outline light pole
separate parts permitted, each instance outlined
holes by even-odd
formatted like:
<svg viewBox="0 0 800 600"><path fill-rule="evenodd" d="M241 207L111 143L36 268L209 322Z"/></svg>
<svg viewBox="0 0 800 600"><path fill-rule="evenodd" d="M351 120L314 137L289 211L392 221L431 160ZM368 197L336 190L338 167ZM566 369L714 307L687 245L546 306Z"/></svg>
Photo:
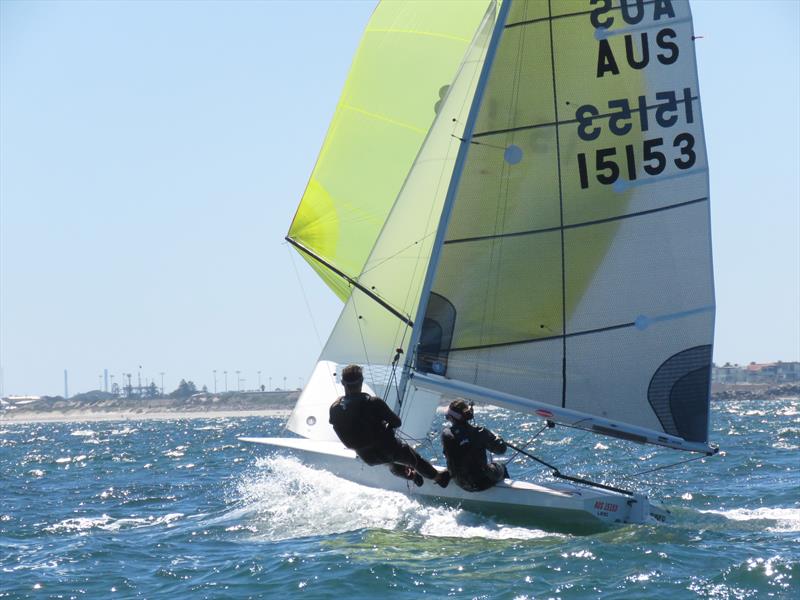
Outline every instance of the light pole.
<svg viewBox="0 0 800 600"><path fill-rule="evenodd" d="M272 391L272 383L271 385L272 378L270 375L268 378L268 387L269 391Z"/></svg>
<svg viewBox="0 0 800 600"><path fill-rule="evenodd" d="M240 381L241 381L239 376L241 371L240 370L236 370L235 372L237 377L237 392L241 391L240 388Z"/></svg>
<svg viewBox="0 0 800 600"><path fill-rule="evenodd" d="M164 376L165 372L160 372L161 380L161 394L163 398L164 392Z"/></svg>
<svg viewBox="0 0 800 600"><path fill-rule="evenodd" d="M217 376L216 378L217 370L215 369L213 370L214 386L214 392L216 395L217 391Z"/></svg>
<svg viewBox="0 0 800 600"><path fill-rule="evenodd" d="M227 371L223 371L224 375L225 389L226 394L228 391Z"/></svg>

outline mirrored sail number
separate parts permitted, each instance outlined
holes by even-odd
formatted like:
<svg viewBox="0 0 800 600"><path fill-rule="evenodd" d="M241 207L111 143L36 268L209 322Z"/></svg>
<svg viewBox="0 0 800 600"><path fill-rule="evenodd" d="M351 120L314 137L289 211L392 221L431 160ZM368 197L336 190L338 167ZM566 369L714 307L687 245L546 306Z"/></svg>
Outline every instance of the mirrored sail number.
<svg viewBox="0 0 800 600"><path fill-rule="evenodd" d="M608 105L609 113L602 115L597 107L589 104L583 105L577 109L575 115L578 126L578 136L585 141L594 141L601 135L602 127L594 121L608 118L608 128L614 135L624 136L632 130L635 111L642 132L648 131L650 127L650 119L649 110L654 109L654 118L656 123L663 128L673 127L679 121L679 106L682 104L686 123L694 123L691 88L684 88L680 100L675 91L659 92L655 94L656 104L648 107L646 96L638 96L636 108L632 108L628 99L609 100Z"/></svg>
<svg viewBox="0 0 800 600"><path fill-rule="evenodd" d="M671 143L672 149L666 149L669 155L664 150L665 143L663 137L643 140L641 149L631 144L627 144L619 155L617 147L601 148L594 151L594 167L596 180L603 185L611 185L619 179L623 169L628 180L633 181L637 179L637 154L641 156L643 170L647 175L654 176L661 174L671 160L678 169L685 170L691 168L696 163L695 140L693 135L684 131L675 136ZM589 185L589 171L586 153L578 153L577 158L580 183L581 189L587 189Z"/></svg>

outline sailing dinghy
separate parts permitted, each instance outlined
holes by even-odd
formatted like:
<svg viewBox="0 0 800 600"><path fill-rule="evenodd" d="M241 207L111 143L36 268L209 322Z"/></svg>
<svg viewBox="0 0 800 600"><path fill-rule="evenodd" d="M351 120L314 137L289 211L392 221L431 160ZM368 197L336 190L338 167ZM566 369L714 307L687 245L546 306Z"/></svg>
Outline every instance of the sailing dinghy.
<svg viewBox="0 0 800 600"><path fill-rule="evenodd" d="M304 462L360 484L456 503L479 510L574 525L665 521L669 513L643 495L553 472L567 481L544 485L509 480L478 494L426 482L418 488L378 467L368 467L340 443L328 422L329 405L344 392L337 375L346 363L363 366L366 391L382 396L403 419L402 434L411 440L424 441L439 406L457 396L531 415L556 428L575 428L636 442L709 455L717 450L708 444L710 377L715 308L711 253L708 177L690 9L685 0L506 0L502 2L380 3L368 23L327 138L286 238L344 301L343 309L286 427L298 437L242 439L293 452ZM516 444L523 432L498 432Z"/></svg>

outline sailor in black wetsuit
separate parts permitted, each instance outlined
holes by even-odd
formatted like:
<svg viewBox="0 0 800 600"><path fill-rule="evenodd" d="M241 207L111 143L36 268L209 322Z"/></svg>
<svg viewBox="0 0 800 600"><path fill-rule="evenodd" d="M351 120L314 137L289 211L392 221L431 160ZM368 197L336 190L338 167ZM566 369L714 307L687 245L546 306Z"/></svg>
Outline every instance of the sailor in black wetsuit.
<svg viewBox="0 0 800 600"><path fill-rule="evenodd" d="M503 440L491 431L483 427L476 427L468 422L473 418L473 407L461 398L450 403L447 413L447 418L452 424L444 428L441 435L443 447L451 477L465 491L481 491L490 488L509 475L504 465L487 462L487 450L499 454L505 453L507 446Z"/></svg>
<svg viewBox="0 0 800 600"><path fill-rule="evenodd" d="M418 486L423 485L423 477L433 480L442 487L446 487L450 479L447 471L440 473L428 462L409 446L395 437L394 429L401 425L401 420L382 399L361 392L363 377L361 369L358 365L349 365L342 370L341 380L345 390L345 396L339 398L330 407L330 422L338 436L345 446L354 450L365 463L371 466L382 464L390 464L390 469L393 474L412 481Z"/></svg>

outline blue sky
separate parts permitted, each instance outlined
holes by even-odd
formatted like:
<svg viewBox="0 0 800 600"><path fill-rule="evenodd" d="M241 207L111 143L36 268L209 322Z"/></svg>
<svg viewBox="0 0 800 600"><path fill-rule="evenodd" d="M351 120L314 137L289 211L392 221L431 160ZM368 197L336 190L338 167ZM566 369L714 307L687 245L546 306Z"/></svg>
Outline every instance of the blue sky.
<svg viewBox="0 0 800 600"><path fill-rule="evenodd" d="M307 377L341 305L282 241L317 155L373 2L41 2L0 0L0 350L5 394L63 394L63 369L70 370L70 393L95 388L105 367L118 383L124 372L138 373L173 390L182 376L213 388L213 370L217 369L217 387L235 388L238 369L242 389L266 385L296 387ZM716 362L800 360L800 127L798 123L800 2L700 0L693 2L701 91L710 166L717 303Z"/></svg>

